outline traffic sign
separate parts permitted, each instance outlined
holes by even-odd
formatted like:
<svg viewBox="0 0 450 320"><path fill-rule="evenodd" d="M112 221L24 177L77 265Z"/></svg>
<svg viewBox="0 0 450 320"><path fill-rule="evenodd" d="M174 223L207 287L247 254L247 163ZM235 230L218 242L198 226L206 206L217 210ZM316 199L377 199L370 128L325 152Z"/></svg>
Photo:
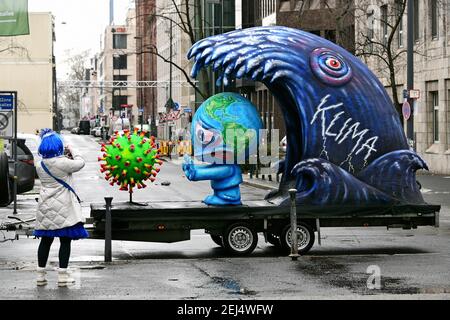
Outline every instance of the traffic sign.
<svg viewBox="0 0 450 320"><path fill-rule="evenodd" d="M14 138L13 121L13 112L11 111L0 111L0 138L3 138L10 139Z"/></svg>
<svg viewBox="0 0 450 320"><path fill-rule="evenodd" d="M409 101L405 101L402 106L402 112L403 116L406 121L410 118L411 114L411 108L409 103L407 102Z"/></svg>
<svg viewBox="0 0 450 320"><path fill-rule="evenodd" d="M14 108L14 96L11 94L0 94L0 110L13 110Z"/></svg>

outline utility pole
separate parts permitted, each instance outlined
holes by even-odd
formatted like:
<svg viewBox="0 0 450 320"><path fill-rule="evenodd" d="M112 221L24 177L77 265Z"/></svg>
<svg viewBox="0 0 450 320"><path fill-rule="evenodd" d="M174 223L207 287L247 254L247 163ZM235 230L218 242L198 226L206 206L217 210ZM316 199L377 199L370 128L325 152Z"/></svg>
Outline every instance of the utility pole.
<svg viewBox="0 0 450 320"><path fill-rule="evenodd" d="M170 48L169 52L170 58L169 69L170 76L169 83L169 108L172 109L174 104L173 102L172 95L172 44L173 38L172 23L172 19L170 19ZM169 141L171 140L172 136L172 127L169 126Z"/></svg>
<svg viewBox="0 0 450 320"><path fill-rule="evenodd" d="M409 143L415 140L414 137L414 100L409 97L410 90L414 89L414 53L413 55L414 46L414 0L407 0L407 83L408 97L408 101L411 107L411 114L407 122L407 137Z"/></svg>

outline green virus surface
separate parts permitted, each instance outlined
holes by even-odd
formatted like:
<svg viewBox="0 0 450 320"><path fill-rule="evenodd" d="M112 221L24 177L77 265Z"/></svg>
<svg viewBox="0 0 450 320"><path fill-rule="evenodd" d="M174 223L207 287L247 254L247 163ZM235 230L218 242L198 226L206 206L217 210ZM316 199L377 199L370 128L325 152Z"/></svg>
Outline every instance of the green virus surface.
<svg viewBox="0 0 450 320"><path fill-rule="evenodd" d="M105 179L110 182L111 186L117 185L120 186L120 190L132 193L134 188L142 189L146 187L145 181L149 180L154 183L157 173L160 171L159 166L163 163L159 158L159 150L156 146L154 137L146 138L144 132L139 133L137 129L132 133L126 130L122 136L116 132L114 136L110 139L109 144L103 144L101 150L104 155L97 160L102 162L100 171L105 174Z"/></svg>

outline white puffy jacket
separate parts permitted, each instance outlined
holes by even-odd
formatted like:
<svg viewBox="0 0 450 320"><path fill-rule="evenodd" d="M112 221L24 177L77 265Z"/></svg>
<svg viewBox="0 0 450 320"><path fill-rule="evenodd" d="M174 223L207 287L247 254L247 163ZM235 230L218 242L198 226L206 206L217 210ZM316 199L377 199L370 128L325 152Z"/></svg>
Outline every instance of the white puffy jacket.
<svg viewBox="0 0 450 320"><path fill-rule="evenodd" d="M72 226L80 222L86 222L82 216L82 209L75 195L70 190L66 188L45 172L40 161L36 164L36 169L42 185L40 190L40 194L36 218L35 230L55 230ZM43 160L51 174L67 183L74 189L72 174L82 169L85 164L84 160L76 151L71 149L73 160L63 156Z"/></svg>

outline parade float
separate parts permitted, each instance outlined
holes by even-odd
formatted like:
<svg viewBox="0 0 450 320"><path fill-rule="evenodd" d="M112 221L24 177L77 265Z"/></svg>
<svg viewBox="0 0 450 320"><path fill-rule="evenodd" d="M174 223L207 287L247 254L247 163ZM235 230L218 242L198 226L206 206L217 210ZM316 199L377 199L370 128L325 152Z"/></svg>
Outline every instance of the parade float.
<svg viewBox="0 0 450 320"><path fill-rule="evenodd" d="M242 154L242 150L230 148L224 129L236 130L231 139L238 140L238 131L257 130L262 126L255 107L245 98L233 93L224 93L211 97L204 102L193 118L192 131L195 158L208 164L195 164L192 158L187 157L182 168L187 178L192 181L211 180L212 194L202 201L148 201L144 207L131 202L112 202L111 197L106 204L91 204L91 237L106 240L124 240L170 242L189 240L191 230L203 229L210 234L213 241L235 255L248 255L256 248L259 233L263 233L266 241L285 252L297 248L300 254L307 253L314 243L316 233L320 245L320 230L324 227L398 227L408 229L424 226L438 226L440 206L427 204L423 198L415 174L418 169L427 169L426 164L408 145L400 119L384 87L363 62L339 46L323 38L301 30L275 26L243 29L209 37L199 41L189 50L188 58L194 60L191 74L195 79L202 68L209 66L220 75L216 84L227 86L236 78L246 78L263 83L276 98L283 114L287 135L287 152L282 164L282 177L278 190L269 193L264 200L241 201L239 187L242 181L241 172L235 162L222 160ZM103 146L102 168L112 185L117 184L122 190L130 192L136 187L145 187L143 180L156 176L157 151L152 141L146 141L137 133L124 135L113 140L110 146ZM258 136L246 137L250 139L243 149L248 153L252 143L258 142ZM298 247L294 245L293 232L297 233Z"/></svg>

